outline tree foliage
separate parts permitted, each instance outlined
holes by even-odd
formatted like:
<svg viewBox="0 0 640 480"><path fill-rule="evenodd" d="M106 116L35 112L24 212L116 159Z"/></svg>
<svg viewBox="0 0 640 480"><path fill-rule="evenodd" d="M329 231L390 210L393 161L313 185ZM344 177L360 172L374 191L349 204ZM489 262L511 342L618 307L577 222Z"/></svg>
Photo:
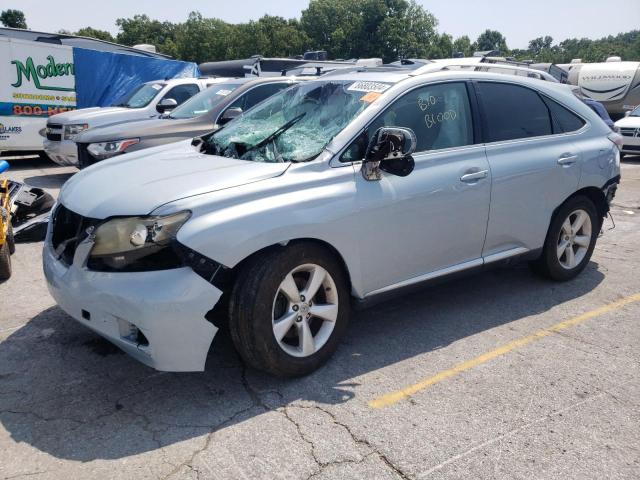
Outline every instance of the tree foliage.
<svg viewBox="0 0 640 480"><path fill-rule="evenodd" d="M499 32L494 30L487 29L479 36L475 44L475 50L482 51L497 50L504 54L508 52L508 49L505 37Z"/></svg>
<svg viewBox="0 0 640 480"><path fill-rule="evenodd" d="M244 58L254 55L285 57L302 54L305 50L326 50L331 58L337 59L381 57L386 63L400 58L448 58L458 51L469 57L477 50L499 50L503 55L538 62L567 63L577 57L588 63L602 61L612 55L621 56L623 60L640 60L640 29L595 40L584 38L570 38L555 44L551 36L545 35L531 40L526 49L509 49L504 34L487 28L473 43L467 35L454 39L449 34L437 32L438 20L414 0L310 0L307 8L302 11L300 19L287 19L277 16L266 15L254 21L232 24L216 18L206 18L197 12L190 13L186 21L177 23L155 20L146 15L136 15L131 18L119 18L116 22L119 32L115 37L106 31L95 29L89 26L79 30L74 34L130 45L145 43L154 44L158 51L180 59L197 62ZM24 14L18 10L4 10L0 16L0 21L6 26L27 28Z"/></svg>
<svg viewBox="0 0 640 480"><path fill-rule="evenodd" d="M3 11L0 15L0 22L6 27L19 28L24 29L28 29L25 16L23 12L19 10L12 9L8 9Z"/></svg>
<svg viewBox="0 0 640 480"><path fill-rule="evenodd" d="M89 37L111 42L115 42L116 40L111 34L110 32L102 30L95 29L91 27L85 27L80 29L73 34L80 36Z"/></svg>
<svg viewBox="0 0 640 480"><path fill-rule="evenodd" d="M434 16L413 0L311 0L307 9L302 11L301 26L315 49L326 50L332 58L382 57L386 61L395 60L399 57L424 57L430 55L438 38L436 30L437 22Z"/></svg>
<svg viewBox="0 0 640 480"><path fill-rule="evenodd" d="M453 43L453 51L457 53L461 53L465 56L469 56L473 55L474 51L473 46L468 36L464 35L456 39Z"/></svg>

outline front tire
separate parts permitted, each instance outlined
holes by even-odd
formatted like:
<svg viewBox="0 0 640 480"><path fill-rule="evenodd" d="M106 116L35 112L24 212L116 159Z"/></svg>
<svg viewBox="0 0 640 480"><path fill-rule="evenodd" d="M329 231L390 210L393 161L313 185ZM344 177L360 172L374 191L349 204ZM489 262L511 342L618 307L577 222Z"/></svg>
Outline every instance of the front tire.
<svg viewBox="0 0 640 480"><path fill-rule="evenodd" d="M345 276L342 266L329 251L318 245L310 243L298 243L256 257L241 269L230 296L230 333L237 350L245 362L250 366L278 376L291 377L306 375L320 367L336 350L348 324L350 298Z"/></svg>
<svg viewBox="0 0 640 480"><path fill-rule="evenodd" d="M559 208L552 220L543 249L542 255L530 265L536 273L556 281L567 281L578 275L586 266L592 255L602 223L602 218L598 215L596 207L592 201L587 197L579 195L568 200Z"/></svg>
<svg viewBox="0 0 640 480"><path fill-rule="evenodd" d="M8 280L10 278L12 270L11 265L11 260L9 246L6 240L0 247L0 281Z"/></svg>

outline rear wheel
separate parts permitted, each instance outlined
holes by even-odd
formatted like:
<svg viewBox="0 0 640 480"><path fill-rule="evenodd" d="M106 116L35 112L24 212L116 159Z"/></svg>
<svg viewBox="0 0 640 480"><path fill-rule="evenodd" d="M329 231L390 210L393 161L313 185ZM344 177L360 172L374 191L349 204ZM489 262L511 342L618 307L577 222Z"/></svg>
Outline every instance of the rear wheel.
<svg viewBox="0 0 640 480"><path fill-rule="evenodd" d="M0 247L0 280L6 280L10 278L11 274L11 260L9 247L8 242L5 241Z"/></svg>
<svg viewBox="0 0 640 480"><path fill-rule="evenodd" d="M295 244L285 249L278 250L257 258L242 270L232 292L230 302L230 330L235 346L246 363L253 367L280 376L298 376L308 374L323 364L335 351L348 323L349 295L342 267L328 251L316 244Z"/></svg>
<svg viewBox="0 0 640 480"><path fill-rule="evenodd" d="M589 261L593 252L601 225L601 220L593 203L589 198L582 196L577 196L570 199L558 210L551 223L541 257L532 263L532 268L536 272L554 280L563 281L573 278L581 272Z"/></svg>
<svg viewBox="0 0 640 480"><path fill-rule="evenodd" d="M13 227L11 223L9 223L6 241L8 245L10 254L12 255L14 254L16 249L15 244L15 240L14 236Z"/></svg>

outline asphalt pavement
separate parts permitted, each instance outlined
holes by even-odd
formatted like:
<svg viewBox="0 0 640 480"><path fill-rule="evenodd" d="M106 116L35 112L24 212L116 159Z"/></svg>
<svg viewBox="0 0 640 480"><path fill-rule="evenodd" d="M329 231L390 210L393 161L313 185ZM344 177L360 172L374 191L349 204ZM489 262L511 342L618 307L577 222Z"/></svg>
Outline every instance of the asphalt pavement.
<svg viewBox="0 0 640 480"><path fill-rule="evenodd" d="M280 380L244 367L224 332L215 338L204 373L181 374L161 373L143 366L67 316L48 295L41 269L41 243L20 244L13 259L14 276L0 286L0 479L354 479L640 479L640 218L640 156L623 162L623 180L612 211L615 227L608 219L590 264L578 278L565 284L540 280L523 264L501 268L426 289L355 314L337 354L324 368L302 379ZM55 193L75 169L57 167L43 160L12 161L11 176Z"/></svg>

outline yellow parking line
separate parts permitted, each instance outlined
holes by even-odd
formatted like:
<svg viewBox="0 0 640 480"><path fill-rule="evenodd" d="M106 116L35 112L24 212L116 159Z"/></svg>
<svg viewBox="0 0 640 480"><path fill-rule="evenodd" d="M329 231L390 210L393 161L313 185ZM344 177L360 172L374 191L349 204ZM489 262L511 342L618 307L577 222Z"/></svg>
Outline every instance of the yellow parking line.
<svg viewBox="0 0 640 480"><path fill-rule="evenodd" d="M437 383L508 353L518 348L550 335L581 323L585 321L613 311L631 303L640 302L640 292L613 302L536 332L530 335L512 341L474 358L461 363L449 369L442 371L435 375L422 380L405 388L383 395L368 402L370 408L379 409L392 405L408 397Z"/></svg>

